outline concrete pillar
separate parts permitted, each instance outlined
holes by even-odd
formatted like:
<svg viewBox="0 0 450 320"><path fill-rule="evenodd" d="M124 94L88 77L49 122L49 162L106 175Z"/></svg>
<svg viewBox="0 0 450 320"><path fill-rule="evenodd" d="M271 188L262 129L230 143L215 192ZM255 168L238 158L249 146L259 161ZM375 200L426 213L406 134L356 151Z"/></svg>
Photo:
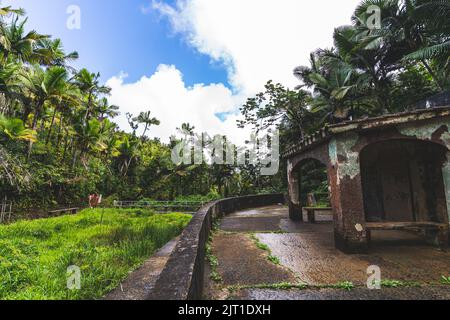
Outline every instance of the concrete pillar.
<svg viewBox="0 0 450 320"><path fill-rule="evenodd" d="M297 172L295 172L291 162L288 160L288 176L289 198L289 216L291 220L296 221L303 221L302 207L300 202L299 177Z"/></svg>
<svg viewBox="0 0 450 320"><path fill-rule="evenodd" d="M328 169L329 180L331 192L331 199L334 217L334 224L335 246L340 250L346 253L363 253L367 252L368 246L367 232L365 228L365 218L361 177L360 173L359 154L351 149L356 143L359 137L355 134L347 134L331 140L329 145L330 165Z"/></svg>
<svg viewBox="0 0 450 320"><path fill-rule="evenodd" d="M446 200L447 206L447 212L449 216L449 222L450 220L450 152L448 152L447 155L447 161L444 165L442 169L443 178L445 189Z"/></svg>

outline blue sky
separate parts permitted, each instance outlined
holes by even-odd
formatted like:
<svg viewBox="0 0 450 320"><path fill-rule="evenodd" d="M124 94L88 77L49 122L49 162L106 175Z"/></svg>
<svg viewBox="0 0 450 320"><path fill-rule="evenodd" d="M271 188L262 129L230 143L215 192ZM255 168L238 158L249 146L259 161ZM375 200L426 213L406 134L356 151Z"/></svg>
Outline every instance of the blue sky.
<svg viewBox="0 0 450 320"><path fill-rule="evenodd" d="M74 67L85 67L94 72L100 72L104 82L112 88L110 103L120 106L121 114L116 120L122 129L129 130L125 115L128 111L135 115L142 111L150 110L161 122L160 127L153 127L149 135L167 141L181 124L187 122L196 127L196 131L206 132L211 135L224 134L236 142L248 139L251 131L237 129L236 122L240 117L239 108L247 99L260 91L269 79L292 88L298 85L298 81L293 77L292 70L299 65L308 64L309 53L315 49L332 46L332 36L334 28L350 22L351 14L360 0L113 0L0 0L3 5L8 4L26 9L29 20L28 28L62 39L67 51L77 50L81 56ZM70 30L66 26L69 15L66 11L70 5L77 5L81 11L81 30Z"/></svg>
<svg viewBox="0 0 450 320"><path fill-rule="evenodd" d="M146 74L153 74L159 64L176 65L183 73L186 84L190 86L196 83L227 83L227 72L220 63L213 63L208 55L201 54L172 32L169 23L154 10L145 10L149 5L150 1L140 0L29 0L2 1L3 3L26 9L29 21L28 26L41 32L62 39L67 51L77 50L81 57L75 65L100 73L105 81L122 71L128 74L127 81L133 82ZM78 5L81 10L81 20L82 24L80 30L69 30L66 26L66 22L69 16L66 12L69 5ZM174 1L166 1L169 5Z"/></svg>

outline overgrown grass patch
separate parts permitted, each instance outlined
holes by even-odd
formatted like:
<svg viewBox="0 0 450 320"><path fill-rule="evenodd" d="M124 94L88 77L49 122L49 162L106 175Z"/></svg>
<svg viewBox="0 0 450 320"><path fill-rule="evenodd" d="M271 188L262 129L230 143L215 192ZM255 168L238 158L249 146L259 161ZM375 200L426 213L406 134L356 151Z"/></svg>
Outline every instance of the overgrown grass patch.
<svg viewBox="0 0 450 320"><path fill-rule="evenodd" d="M80 299L97 299L116 287L130 272L139 266L158 249L181 232L190 220L191 216L178 213L156 215L147 210L87 209L77 215L30 221L23 221L7 226L0 226L0 299L26 299L41 300ZM81 268L81 290L67 290L67 269L70 265Z"/></svg>
<svg viewBox="0 0 450 320"><path fill-rule="evenodd" d="M261 242L256 235L257 234L251 233L253 234L250 234L251 239L252 239L257 247L262 250L267 252L268 254L267 259L274 264L279 265L281 264L281 262L279 258L273 255L272 256L272 252L269 246Z"/></svg>
<svg viewBox="0 0 450 320"><path fill-rule="evenodd" d="M210 236L206 245L206 259L208 262L210 266L210 279L215 282L220 284L223 280L222 276L219 273L217 269L219 265L219 261L217 257L213 254L212 245L213 239L215 234L218 232L219 228L219 221L215 220L213 223Z"/></svg>

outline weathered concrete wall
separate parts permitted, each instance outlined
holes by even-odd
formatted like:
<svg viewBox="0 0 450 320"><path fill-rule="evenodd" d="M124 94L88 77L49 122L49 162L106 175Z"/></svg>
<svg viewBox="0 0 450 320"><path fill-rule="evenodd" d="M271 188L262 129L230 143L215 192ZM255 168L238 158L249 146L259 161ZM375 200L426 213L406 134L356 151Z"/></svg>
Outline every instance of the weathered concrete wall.
<svg viewBox="0 0 450 320"><path fill-rule="evenodd" d="M448 222L450 218L450 115L449 107L440 109L386 116L347 123L330 127L327 134L323 139L312 144L303 143L300 149L288 155L288 171L290 216L295 220L299 220L301 209L299 183L300 177L295 176L298 168L306 158L316 159L327 165L330 192L333 210L336 246L346 252L364 252L367 248L367 233L361 169L361 152L367 147L377 143L393 141L425 141L434 143L445 147L448 153L442 169L443 180L436 179L440 174L436 166L443 162L422 160L421 164L415 164L415 185L423 184L426 190L435 179L437 189L444 184L445 188L445 193L438 191L434 199L429 196L429 192L421 190L426 200L418 204L421 208L418 213L423 215L430 207L430 202L436 202L431 207L436 207L437 215L440 222ZM425 181L420 175L422 167L427 172ZM443 152L436 152L438 158ZM403 188L399 185L397 189Z"/></svg>
<svg viewBox="0 0 450 320"><path fill-rule="evenodd" d="M365 229L365 215L362 185L361 180L361 171L360 156L363 149L372 144L397 140L418 141L426 141L438 144L450 149L450 119L446 117L438 119L416 121L400 125L344 133L336 135L329 143L329 151L332 168L329 173L330 177L330 185L332 192L332 204L334 212L336 246L346 252L364 252L367 245L367 233ZM450 203L448 186L450 185L449 172L444 172L442 176L447 177L444 181L446 186L447 203ZM448 161L444 167L444 171L450 168Z"/></svg>
<svg viewBox="0 0 450 320"><path fill-rule="evenodd" d="M447 211L449 215L449 222L450 220L450 152L447 152L447 161L444 166L442 170L446 194Z"/></svg>
<svg viewBox="0 0 450 320"><path fill-rule="evenodd" d="M350 132L338 136L330 141L329 148L330 162L329 177L331 193L331 200L334 217L334 224L335 244L337 248L347 253L362 252L367 251L367 234L364 228L365 221L359 158L359 151L354 149L358 142L359 138L358 134Z"/></svg>
<svg viewBox="0 0 450 320"><path fill-rule="evenodd" d="M226 199L210 203L197 212L190 223L184 231L159 278L156 282L155 286L148 298L150 300L198 300L202 298L203 281L204 273L205 250L206 244L210 235L213 221L227 214L240 210L256 207L261 207L281 203L285 203L285 196L282 194L274 194L270 195L260 195Z"/></svg>

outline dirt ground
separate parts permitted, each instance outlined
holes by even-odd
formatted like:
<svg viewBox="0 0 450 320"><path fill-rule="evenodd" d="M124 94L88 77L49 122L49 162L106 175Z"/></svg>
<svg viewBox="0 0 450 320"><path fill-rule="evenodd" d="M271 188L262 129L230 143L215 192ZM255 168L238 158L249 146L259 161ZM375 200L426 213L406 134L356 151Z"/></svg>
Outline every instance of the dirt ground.
<svg viewBox="0 0 450 320"><path fill-rule="evenodd" d="M216 269L222 280L216 282L211 280L207 271L205 284L205 299L291 299L306 300L341 299L450 299L450 286L441 284L442 276L450 276L450 253L427 245L418 235L407 232L390 231L373 232L369 254L361 255L347 255L334 248L333 227L326 217L319 217L317 224L295 223L289 220L287 208L280 206L269 207L235 213L223 219L212 243L212 253L219 263ZM366 285L368 277L367 268L373 265L380 266L384 287L380 290L368 290ZM352 283L353 289L348 288L348 282Z"/></svg>

